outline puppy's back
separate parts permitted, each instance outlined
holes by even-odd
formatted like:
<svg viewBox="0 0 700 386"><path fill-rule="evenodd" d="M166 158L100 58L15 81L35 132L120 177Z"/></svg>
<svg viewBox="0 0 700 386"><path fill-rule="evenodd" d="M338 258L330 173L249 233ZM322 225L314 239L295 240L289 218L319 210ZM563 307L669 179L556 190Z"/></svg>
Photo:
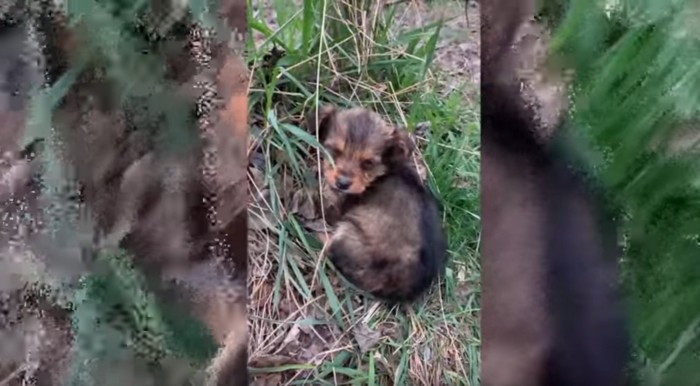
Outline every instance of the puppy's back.
<svg viewBox="0 0 700 386"><path fill-rule="evenodd" d="M434 281L444 266L446 244L435 199L430 192L425 189L416 175L409 170L399 170L375 182L372 188L361 196L347 200L343 208L344 215L343 222L349 224L358 239L356 244L351 242L340 243L331 250L334 261L344 275L360 287L378 297L391 302L411 301L425 291Z"/></svg>

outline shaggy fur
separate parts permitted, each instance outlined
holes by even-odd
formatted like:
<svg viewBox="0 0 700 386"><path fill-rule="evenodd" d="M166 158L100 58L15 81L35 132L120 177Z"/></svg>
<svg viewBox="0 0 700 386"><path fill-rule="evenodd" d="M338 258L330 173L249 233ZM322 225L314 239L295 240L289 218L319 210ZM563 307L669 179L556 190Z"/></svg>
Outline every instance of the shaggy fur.
<svg viewBox="0 0 700 386"><path fill-rule="evenodd" d="M323 169L333 206L337 209L338 220L336 229L329 241L328 251L331 261L348 280L361 289L389 302L411 301L424 292L434 281L443 268L446 254L446 243L440 221L436 200L423 184L409 160L413 148L406 131L387 124L378 114L362 108L342 110L327 106L319 109L319 124L315 124L315 110L307 117L307 126L313 131L318 128L320 140L333 158L324 160Z"/></svg>

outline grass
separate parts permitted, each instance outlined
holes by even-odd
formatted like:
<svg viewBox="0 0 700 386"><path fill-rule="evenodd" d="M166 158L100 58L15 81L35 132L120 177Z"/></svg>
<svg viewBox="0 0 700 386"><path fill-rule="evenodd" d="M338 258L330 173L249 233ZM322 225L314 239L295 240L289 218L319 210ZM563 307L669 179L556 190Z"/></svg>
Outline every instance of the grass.
<svg viewBox="0 0 700 386"><path fill-rule="evenodd" d="M478 189L479 153L479 101L465 100L462 91L441 92L439 74L432 62L440 36L441 23L412 30L391 24L396 7L378 9L376 4L354 13L348 3L310 0L297 3L274 0L248 7L251 34L247 54L252 73L249 101L251 121L250 157L251 203L249 226L249 318L251 326L249 356L255 384L332 384L384 385L430 384L479 385L479 267L477 254L479 239ZM312 204L318 184L319 145L313 136L300 129L301 117L318 104L359 105L376 110L390 120L411 130L419 123L430 122L428 134L418 139L430 186L439 197L449 242L450 261L442 282L411 307L391 309L350 287L321 255L321 244L305 232L302 223L324 225L323 213L317 213Z"/></svg>

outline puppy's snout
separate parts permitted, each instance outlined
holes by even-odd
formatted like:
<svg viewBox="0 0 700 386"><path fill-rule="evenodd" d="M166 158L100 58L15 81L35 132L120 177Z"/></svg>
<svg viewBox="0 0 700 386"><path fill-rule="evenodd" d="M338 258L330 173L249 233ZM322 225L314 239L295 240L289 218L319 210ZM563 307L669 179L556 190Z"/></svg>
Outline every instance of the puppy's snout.
<svg viewBox="0 0 700 386"><path fill-rule="evenodd" d="M337 189L342 190L346 190L351 186L352 182L352 180L348 177L344 175L338 175L336 179L336 184Z"/></svg>

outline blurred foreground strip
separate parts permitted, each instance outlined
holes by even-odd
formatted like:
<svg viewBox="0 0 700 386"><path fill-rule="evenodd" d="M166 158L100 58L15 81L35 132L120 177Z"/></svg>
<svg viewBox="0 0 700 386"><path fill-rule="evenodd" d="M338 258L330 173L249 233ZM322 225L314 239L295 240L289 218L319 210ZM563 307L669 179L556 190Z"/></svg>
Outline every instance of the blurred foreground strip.
<svg viewBox="0 0 700 386"><path fill-rule="evenodd" d="M222 0L208 12L203 2L67 0L58 5L45 0L0 7L2 50L0 58L0 148L4 157L0 169L0 204L3 213L0 228L0 326L4 344L0 354L0 381L16 385L28 380L39 384L166 385L205 384L228 385L247 384L246 245L246 198L245 169L247 72L240 56L245 29L245 1Z"/></svg>

